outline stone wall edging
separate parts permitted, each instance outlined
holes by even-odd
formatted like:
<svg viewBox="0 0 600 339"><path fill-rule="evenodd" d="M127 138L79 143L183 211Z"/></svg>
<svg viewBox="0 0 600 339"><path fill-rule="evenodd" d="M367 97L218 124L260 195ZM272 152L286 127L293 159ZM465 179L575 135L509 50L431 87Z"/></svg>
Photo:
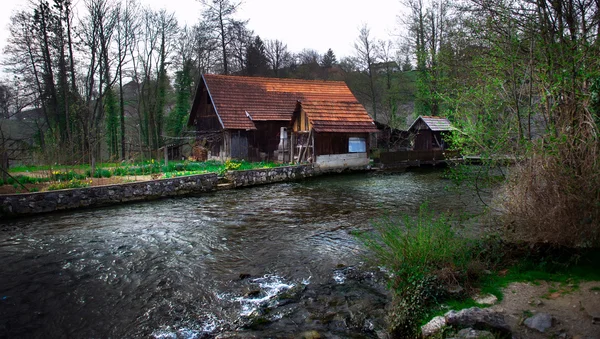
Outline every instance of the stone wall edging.
<svg viewBox="0 0 600 339"><path fill-rule="evenodd" d="M215 173L204 174L156 180L110 185L32 193L4 195L0 195L0 218L29 215L87 207L96 207L128 202L158 199L165 197L171 197L195 193L209 192L217 189L218 177Z"/></svg>
<svg viewBox="0 0 600 339"><path fill-rule="evenodd" d="M238 171L230 171L226 173L226 177L233 185L233 187L243 187L259 185L287 181L298 180L319 175L323 173L318 168L312 165L298 165L294 166L286 166L262 169L257 169Z"/></svg>

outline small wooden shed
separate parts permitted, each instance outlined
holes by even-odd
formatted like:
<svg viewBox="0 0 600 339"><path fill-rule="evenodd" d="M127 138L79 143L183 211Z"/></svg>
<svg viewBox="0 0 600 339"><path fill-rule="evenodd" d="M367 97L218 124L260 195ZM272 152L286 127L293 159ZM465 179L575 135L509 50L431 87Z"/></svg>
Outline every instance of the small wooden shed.
<svg viewBox="0 0 600 339"><path fill-rule="evenodd" d="M292 158L300 162L311 161L322 167L343 167L364 166L369 164L368 152L369 148L369 134L378 132L377 128L363 106L357 100L337 101L334 96L330 101L298 101L292 120Z"/></svg>
<svg viewBox="0 0 600 339"><path fill-rule="evenodd" d="M445 150L448 146L447 142L444 139L444 134L452 130L452 126L449 120L443 117L433 116L419 116L408 129L409 132L415 136L414 141L413 150Z"/></svg>

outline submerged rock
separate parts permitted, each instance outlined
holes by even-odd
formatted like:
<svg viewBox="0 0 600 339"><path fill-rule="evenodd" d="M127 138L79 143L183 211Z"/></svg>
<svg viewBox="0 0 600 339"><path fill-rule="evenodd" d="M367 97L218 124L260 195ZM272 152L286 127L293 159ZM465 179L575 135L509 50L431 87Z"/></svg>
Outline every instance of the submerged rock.
<svg viewBox="0 0 600 339"><path fill-rule="evenodd" d="M283 278L270 276L261 278L245 280L246 291L261 290L261 294L235 298L243 307L235 326L240 334L264 337L299 338L340 337L380 338L385 335L386 323L386 306L391 300L391 296L384 283L385 277L378 272L364 271L354 266L333 270L332 275L338 271L346 278L341 285L331 278L328 282L315 284L308 281L298 282L289 282Z"/></svg>

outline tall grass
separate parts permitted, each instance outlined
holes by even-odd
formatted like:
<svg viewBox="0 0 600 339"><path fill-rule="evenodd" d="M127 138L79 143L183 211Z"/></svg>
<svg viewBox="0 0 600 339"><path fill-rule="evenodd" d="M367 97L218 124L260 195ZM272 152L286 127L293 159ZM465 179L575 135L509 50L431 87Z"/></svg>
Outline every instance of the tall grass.
<svg viewBox="0 0 600 339"><path fill-rule="evenodd" d="M427 204L422 204L417 218L406 216L396 219L388 217L373 223L373 232L358 234L358 238L373 254L378 264L382 265L394 273L391 283L394 299L389 318L390 331L397 337L413 337L417 333L421 321L433 308L451 295L453 290L461 291L467 280L469 268L474 263L474 243L460 236L446 215L435 216Z"/></svg>
<svg viewBox="0 0 600 339"><path fill-rule="evenodd" d="M445 215L435 216L427 204L422 204L419 209L418 217L414 218L406 215L398 219L388 217L373 223L374 233L364 233L358 236L361 241L376 257L379 262L398 275L415 274L426 275L438 270L448 267L454 267L458 268L465 267L469 263L471 255L471 247L466 239L462 238L452 226L451 220Z"/></svg>

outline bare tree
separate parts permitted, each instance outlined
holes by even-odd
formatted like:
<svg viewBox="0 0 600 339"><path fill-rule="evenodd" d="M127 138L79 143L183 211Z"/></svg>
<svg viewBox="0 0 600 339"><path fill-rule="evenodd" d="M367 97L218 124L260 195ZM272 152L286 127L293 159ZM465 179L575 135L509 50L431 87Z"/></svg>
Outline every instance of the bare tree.
<svg viewBox="0 0 600 339"><path fill-rule="evenodd" d="M265 52L267 56L269 66L270 66L273 71L275 76L278 77L280 69L289 66L291 59L291 55L288 50L286 44L279 40L265 40Z"/></svg>
<svg viewBox="0 0 600 339"><path fill-rule="evenodd" d="M377 46L370 34L370 30L366 24L359 29L359 35L354 45L357 59L362 71L368 75L368 84L373 113L373 119L377 120L377 98L375 86L375 75L373 69L373 64L377 62L377 54L378 56Z"/></svg>
<svg viewBox="0 0 600 339"><path fill-rule="evenodd" d="M138 3L134 0L126 0L124 6L122 5L117 8L117 12L118 18L116 30L117 60L116 70L119 81L119 101L120 133L121 155L121 159L124 160L126 155L126 140L125 117L125 98L123 86L123 69L125 66L128 55L128 52L137 41L137 32L140 28L140 22L138 18L139 10Z"/></svg>
<svg viewBox="0 0 600 339"><path fill-rule="evenodd" d="M190 32L193 36L192 40L194 43L197 73L202 74L213 71L218 58L218 41L214 38L213 34L210 30L209 26L205 21L201 21L196 25L194 26L192 32Z"/></svg>
<svg viewBox="0 0 600 339"><path fill-rule="evenodd" d="M205 7L203 15L208 28L215 33L220 45L222 55L221 62L222 62L223 74L229 74L230 45L235 40L236 30L238 34L240 30L240 26L245 26L246 22L237 20L233 16L242 4L239 2L228 0L199 0Z"/></svg>

